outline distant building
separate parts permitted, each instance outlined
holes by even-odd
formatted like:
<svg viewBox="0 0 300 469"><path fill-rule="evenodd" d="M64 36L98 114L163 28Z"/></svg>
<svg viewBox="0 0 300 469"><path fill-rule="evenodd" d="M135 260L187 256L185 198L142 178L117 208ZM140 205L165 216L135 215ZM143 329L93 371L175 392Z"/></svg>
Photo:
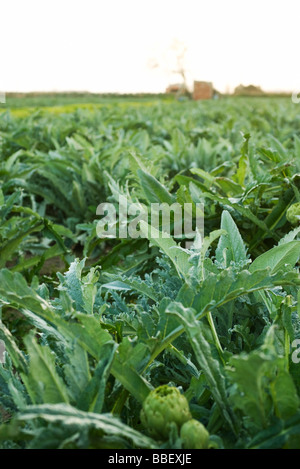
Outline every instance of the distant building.
<svg viewBox="0 0 300 469"><path fill-rule="evenodd" d="M236 87L233 94L237 96L262 96L265 94L263 90L258 86L251 85L245 86L241 84L240 85Z"/></svg>
<svg viewBox="0 0 300 469"><path fill-rule="evenodd" d="M166 92L168 94L172 94L177 95L183 93L185 93L186 90L184 84L170 84L166 89L165 93Z"/></svg>
<svg viewBox="0 0 300 469"><path fill-rule="evenodd" d="M212 99L214 96L214 92L213 85L211 82L199 81L194 81L193 99L195 100Z"/></svg>

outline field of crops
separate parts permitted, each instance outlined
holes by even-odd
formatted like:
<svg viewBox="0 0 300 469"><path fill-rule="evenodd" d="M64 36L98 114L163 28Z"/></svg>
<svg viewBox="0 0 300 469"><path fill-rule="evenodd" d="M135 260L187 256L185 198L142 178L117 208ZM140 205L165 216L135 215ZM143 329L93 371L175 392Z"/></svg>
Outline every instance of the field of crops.
<svg viewBox="0 0 300 469"><path fill-rule="evenodd" d="M0 108L0 449L42 448L193 449L207 448L238 449L300 448L300 271L300 107L286 98L228 98L199 102L151 99L132 102L128 100L54 107L19 107ZM193 244L174 232L171 218L171 237L166 235L162 224L151 230L150 209L153 204L189 205L195 223L197 203L204 207L204 237L196 230ZM127 229L137 213L132 213L125 222L117 216L115 236L100 236L98 228L101 217L96 207L105 203L115 204L117 215L123 207L148 207L149 218L136 224L140 236L132 237Z"/></svg>

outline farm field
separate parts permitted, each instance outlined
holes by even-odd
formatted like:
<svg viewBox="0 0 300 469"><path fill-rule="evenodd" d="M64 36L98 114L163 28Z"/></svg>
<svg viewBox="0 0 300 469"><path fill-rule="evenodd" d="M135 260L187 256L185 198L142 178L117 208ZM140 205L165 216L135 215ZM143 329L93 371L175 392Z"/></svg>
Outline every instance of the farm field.
<svg viewBox="0 0 300 469"><path fill-rule="evenodd" d="M300 107L287 98L224 98L199 102L145 97L86 102L83 96L77 103L68 98L60 104L35 98L26 103L25 97L0 108L0 449L46 448L111 449L300 449L300 133ZM170 218L170 237L162 235L165 230L160 217L156 228L151 230L151 211L154 204L189 206L195 229L197 203L203 207L204 237L196 230L193 240L177 233L174 218ZM109 203L116 207L114 234L101 234L99 205ZM129 229L142 206L148 215L137 226L138 237ZM121 219L123 209L134 208L125 221Z"/></svg>

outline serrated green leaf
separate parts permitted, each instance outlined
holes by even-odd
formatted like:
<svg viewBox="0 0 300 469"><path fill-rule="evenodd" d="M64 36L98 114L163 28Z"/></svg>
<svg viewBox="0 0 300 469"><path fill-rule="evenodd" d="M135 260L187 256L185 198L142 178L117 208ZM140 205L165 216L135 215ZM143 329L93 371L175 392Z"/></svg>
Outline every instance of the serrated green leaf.
<svg viewBox="0 0 300 469"><path fill-rule="evenodd" d="M247 259L246 250L244 243L237 227L234 221L228 211L223 211L221 218L221 229L226 231L228 233L226 235L222 235L219 240L218 246L216 250L216 260L220 263L224 265L224 267L228 267L232 261L238 263Z"/></svg>
<svg viewBox="0 0 300 469"><path fill-rule="evenodd" d="M220 409L224 419L230 426L234 432L236 424L234 420L234 416L228 402L226 391L225 380L222 368L219 361L214 358L212 352L210 345L205 338L201 321L196 321L196 311L192 308L185 308L179 303L171 303L168 308L168 313L176 316L183 325L192 347L199 365L205 376L211 392L216 402Z"/></svg>
<svg viewBox="0 0 300 469"><path fill-rule="evenodd" d="M180 248L176 243L171 236L164 238L162 237L162 233L155 228L151 226L143 221L140 222L141 231L149 240L152 243L157 246L170 258L178 272L184 279L188 279L188 273L191 266L189 263L189 255Z"/></svg>
<svg viewBox="0 0 300 469"><path fill-rule="evenodd" d="M69 400L66 386L56 371L55 361L55 357L48 346L42 346L38 344L34 336L34 333L30 333L23 339L29 356L29 365L27 374L22 374L22 377L33 404L48 403L52 404L63 402L68 404Z"/></svg>
<svg viewBox="0 0 300 469"><path fill-rule="evenodd" d="M253 261L249 268L249 272L254 272L269 267L271 274L278 272L281 269L287 264L294 266L298 260L300 256L300 241L292 241L287 243L277 246L266 252L261 255Z"/></svg>

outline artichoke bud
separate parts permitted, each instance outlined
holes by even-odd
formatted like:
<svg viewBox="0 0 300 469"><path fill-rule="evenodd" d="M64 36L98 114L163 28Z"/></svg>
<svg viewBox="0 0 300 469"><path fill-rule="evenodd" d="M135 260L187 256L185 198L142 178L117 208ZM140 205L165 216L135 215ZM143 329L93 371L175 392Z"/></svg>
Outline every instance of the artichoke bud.
<svg viewBox="0 0 300 469"><path fill-rule="evenodd" d="M286 215L287 220L292 224L295 225L300 222L300 203L294 203L296 204L292 204L288 209Z"/></svg>
<svg viewBox="0 0 300 469"><path fill-rule="evenodd" d="M182 425L180 432L180 435L184 450L185 449L207 449L209 441L209 434L205 427L202 423L195 419L191 419Z"/></svg>
<svg viewBox="0 0 300 469"><path fill-rule="evenodd" d="M169 432L173 424L176 424L179 432L181 426L191 418L188 401L180 392L177 388L163 385L150 392L143 404L143 408L141 412L141 421L152 437L159 439L167 439L169 435Z"/></svg>

